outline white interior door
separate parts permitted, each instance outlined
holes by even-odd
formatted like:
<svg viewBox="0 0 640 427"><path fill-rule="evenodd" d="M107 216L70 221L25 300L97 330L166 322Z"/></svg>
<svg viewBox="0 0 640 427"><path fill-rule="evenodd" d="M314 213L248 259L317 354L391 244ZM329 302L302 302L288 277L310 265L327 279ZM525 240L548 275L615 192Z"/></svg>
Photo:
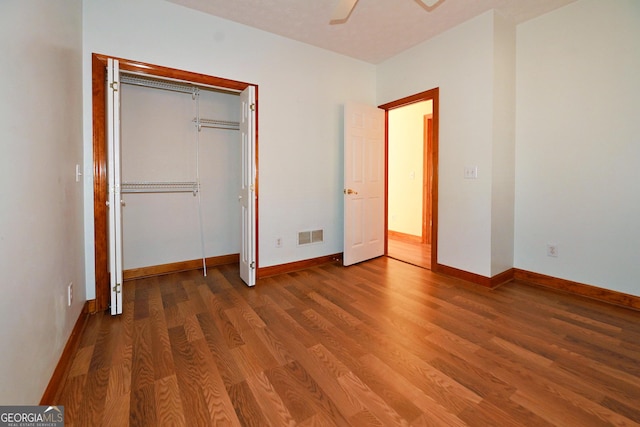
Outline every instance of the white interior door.
<svg viewBox="0 0 640 427"><path fill-rule="evenodd" d="M345 107L344 128L344 245L343 262L345 266L373 258L384 254L384 210L385 206L384 171L385 164L384 139L384 111L373 106L348 103Z"/></svg>
<svg viewBox="0 0 640 427"><path fill-rule="evenodd" d="M111 305L111 315L122 314L122 285L123 281L122 254L122 210L121 187L121 162L120 139L120 88L119 61L109 58L107 65L107 133L108 157L107 161L108 189L108 204L109 254Z"/></svg>
<svg viewBox="0 0 640 427"><path fill-rule="evenodd" d="M256 196L255 186L256 176L255 156L256 146L255 117L255 90L254 86L249 86L240 95L242 112L240 126L242 151L241 156L242 168L241 189L239 199L241 206L241 238L240 261L240 275L243 281L249 286L254 286L256 279Z"/></svg>

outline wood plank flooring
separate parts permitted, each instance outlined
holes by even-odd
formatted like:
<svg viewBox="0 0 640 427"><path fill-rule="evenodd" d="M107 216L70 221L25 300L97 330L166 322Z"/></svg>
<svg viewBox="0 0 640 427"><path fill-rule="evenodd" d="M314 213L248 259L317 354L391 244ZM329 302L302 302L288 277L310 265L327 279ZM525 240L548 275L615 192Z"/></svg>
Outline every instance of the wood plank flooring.
<svg viewBox="0 0 640 427"><path fill-rule="evenodd" d="M210 269L206 278L196 271L125 282L123 316L115 317L100 313L90 317L62 390L58 394L58 403L65 406L66 426L449 426L640 426L640 312L515 282L492 290L466 284L387 257L348 267L332 264L260 280L254 289L241 284L235 265Z"/></svg>
<svg viewBox="0 0 640 427"><path fill-rule="evenodd" d="M401 239L394 238L390 235L387 240L388 244L387 251L387 255L392 258L412 264L421 267L429 269L431 268L431 245L422 243L409 241Z"/></svg>

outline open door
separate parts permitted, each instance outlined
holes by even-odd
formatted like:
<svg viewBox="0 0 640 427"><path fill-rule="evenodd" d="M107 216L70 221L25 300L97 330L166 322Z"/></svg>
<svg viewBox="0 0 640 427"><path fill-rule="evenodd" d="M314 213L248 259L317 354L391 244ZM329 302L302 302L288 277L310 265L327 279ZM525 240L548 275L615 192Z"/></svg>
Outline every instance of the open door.
<svg viewBox="0 0 640 427"><path fill-rule="evenodd" d="M255 157L256 145L255 118L255 87L249 86L241 92L240 97L242 111L241 116L240 129L242 141L241 156L241 167L242 173L239 200L241 204L241 237L240 260L240 277L249 286L254 286L256 279L256 191L255 187L256 177Z"/></svg>
<svg viewBox="0 0 640 427"><path fill-rule="evenodd" d="M344 114L344 240L343 264L346 266L384 255L385 187L385 167L384 124L385 116L383 110L370 105L346 104Z"/></svg>
<svg viewBox="0 0 640 427"><path fill-rule="evenodd" d="M108 193L109 266L111 303L110 307L112 315L122 314L122 285L123 281L122 252L122 209L121 186L121 162L120 139L120 88L119 61L109 58L107 64L107 117Z"/></svg>

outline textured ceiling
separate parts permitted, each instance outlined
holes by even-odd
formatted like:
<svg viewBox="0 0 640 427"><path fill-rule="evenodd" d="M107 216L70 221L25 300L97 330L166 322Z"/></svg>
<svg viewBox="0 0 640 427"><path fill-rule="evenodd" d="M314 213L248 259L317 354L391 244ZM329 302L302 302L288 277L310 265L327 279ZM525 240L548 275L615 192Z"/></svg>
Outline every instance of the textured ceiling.
<svg viewBox="0 0 640 427"><path fill-rule="evenodd" d="M417 0L359 0L347 22L339 25L329 25L330 19L337 0L166 0L171 2L266 31L323 48L374 64L378 63L491 9L495 9L503 16L517 24L571 3L576 0L442 0L436 8L429 12Z"/></svg>

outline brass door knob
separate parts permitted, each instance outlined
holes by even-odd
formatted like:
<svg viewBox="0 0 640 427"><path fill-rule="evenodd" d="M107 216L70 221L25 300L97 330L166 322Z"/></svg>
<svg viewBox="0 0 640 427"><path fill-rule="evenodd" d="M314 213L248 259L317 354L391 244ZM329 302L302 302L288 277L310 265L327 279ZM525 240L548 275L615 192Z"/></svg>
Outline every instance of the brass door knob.
<svg viewBox="0 0 640 427"><path fill-rule="evenodd" d="M352 194L357 195L358 193L357 191L350 189L344 189L343 191L345 195L349 195Z"/></svg>

